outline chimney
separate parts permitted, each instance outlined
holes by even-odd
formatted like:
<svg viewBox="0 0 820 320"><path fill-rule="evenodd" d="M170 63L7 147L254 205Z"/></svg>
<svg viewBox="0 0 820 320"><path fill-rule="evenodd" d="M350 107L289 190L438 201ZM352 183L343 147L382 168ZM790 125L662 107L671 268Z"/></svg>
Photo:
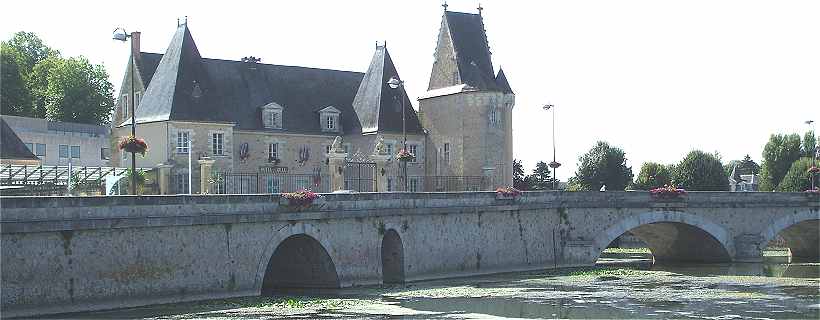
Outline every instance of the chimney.
<svg viewBox="0 0 820 320"><path fill-rule="evenodd" d="M140 55L140 37L141 33L137 31L135 31L131 33L131 55L137 59L139 59Z"/></svg>

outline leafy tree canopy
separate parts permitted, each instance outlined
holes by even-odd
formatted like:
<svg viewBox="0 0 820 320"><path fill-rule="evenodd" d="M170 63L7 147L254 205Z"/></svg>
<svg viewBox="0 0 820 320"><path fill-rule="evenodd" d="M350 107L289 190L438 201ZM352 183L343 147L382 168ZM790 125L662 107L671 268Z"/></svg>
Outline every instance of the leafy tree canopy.
<svg viewBox="0 0 820 320"><path fill-rule="evenodd" d="M530 189L529 184L525 182L525 176L523 166L521 160L513 160L513 187L519 190L525 191Z"/></svg>
<svg viewBox="0 0 820 320"><path fill-rule="evenodd" d="M540 160L536 165L536 167L531 175L527 176L528 182L532 190L551 190L552 188L553 181L551 177L551 171L546 162Z"/></svg>
<svg viewBox="0 0 820 320"><path fill-rule="evenodd" d="M576 185L568 186L568 189L581 191L598 190L602 185L606 185L608 190L624 190L628 184L632 181L633 175L631 168L626 165L626 160L624 151L619 148L610 146L607 142L599 141L596 145L585 154L579 157L579 163L578 168L572 181Z"/></svg>
<svg viewBox="0 0 820 320"><path fill-rule="evenodd" d="M788 171L776 189L776 191L789 192L802 192L811 188L811 175L808 171L812 165L813 159L809 157L802 157L793 163Z"/></svg>
<svg viewBox="0 0 820 320"><path fill-rule="evenodd" d="M698 150L693 150L677 165L675 166L673 182L679 187L694 191L728 191L729 187L728 178L717 155L708 153Z"/></svg>
<svg viewBox="0 0 820 320"><path fill-rule="evenodd" d="M674 167L670 165L665 165L652 162L647 162L642 165L633 187L638 190L649 190L671 184L673 171Z"/></svg>
<svg viewBox="0 0 820 320"><path fill-rule="evenodd" d="M741 160L733 160L723 166L726 172L727 176L731 176L732 171L737 165L736 173L740 175L759 174L760 170L760 166L756 162L752 160L748 154Z"/></svg>
<svg viewBox="0 0 820 320"><path fill-rule="evenodd" d="M809 131L805 133L803 138L802 145L803 157L812 157L816 156L816 148L817 144L816 137L814 131Z"/></svg>
<svg viewBox="0 0 820 320"><path fill-rule="evenodd" d="M34 33L18 32L9 40L2 43L2 80L0 92L3 107L0 112L4 114L43 118L53 121L64 121L97 124L105 124L114 105L113 86L108 80L108 75L102 65L92 65L85 57L62 58L58 51L50 48Z"/></svg>
<svg viewBox="0 0 820 320"><path fill-rule="evenodd" d="M759 189L762 191L773 191L780 183L794 162L800 158L802 152L801 147L801 140L799 134L772 134L763 151L763 161L760 172L761 176Z"/></svg>

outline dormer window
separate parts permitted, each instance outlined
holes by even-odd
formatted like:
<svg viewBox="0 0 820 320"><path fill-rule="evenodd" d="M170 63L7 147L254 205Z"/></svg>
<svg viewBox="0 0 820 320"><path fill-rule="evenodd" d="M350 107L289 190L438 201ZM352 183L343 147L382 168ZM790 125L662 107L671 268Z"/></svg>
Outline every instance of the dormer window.
<svg viewBox="0 0 820 320"><path fill-rule="evenodd" d="M322 131L327 132L340 132L341 130L340 116L341 112L334 107L330 106L324 108L319 111L320 119L320 124Z"/></svg>
<svg viewBox="0 0 820 320"><path fill-rule="evenodd" d="M264 128L271 129L282 129L283 123L282 115L283 107L275 102L272 102L262 107L262 120Z"/></svg>

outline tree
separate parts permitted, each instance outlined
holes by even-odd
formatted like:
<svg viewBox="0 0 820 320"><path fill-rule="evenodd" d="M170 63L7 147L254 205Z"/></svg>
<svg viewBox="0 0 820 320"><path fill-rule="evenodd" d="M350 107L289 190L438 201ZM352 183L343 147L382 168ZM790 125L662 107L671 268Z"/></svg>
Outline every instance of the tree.
<svg viewBox="0 0 820 320"><path fill-rule="evenodd" d="M20 72L20 68L17 57L19 54L16 49L3 42L0 48L0 73L2 73L2 79L0 79L0 106L2 106L1 114L24 116L31 113L31 95L25 81Z"/></svg>
<svg viewBox="0 0 820 320"><path fill-rule="evenodd" d="M107 80L108 75L101 65L92 65L85 57L73 58L58 60L48 73L45 101L46 118L53 121L64 121L84 123L102 124L107 123L109 115L114 106L113 85Z"/></svg>
<svg viewBox="0 0 820 320"><path fill-rule="evenodd" d="M811 188L811 175L808 171L812 164L812 158L808 157L802 157L793 163L788 171L780 183L775 190L783 192L801 192Z"/></svg>
<svg viewBox="0 0 820 320"><path fill-rule="evenodd" d="M633 177L631 167L626 166L626 160L624 151L616 147L612 147L606 142L600 141L585 154L579 157L579 164L573 180L574 185L568 188L571 190L598 190L602 184L607 186L608 190L624 190L631 181Z"/></svg>
<svg viewBox="0 0 820 320"><path fill-rule="evenodd" d="M651 162L647 162L642 165L633 187L638 190L649 190L671 184L672 176L673 166Z"/></svg>
<svg viewBox="0 0 820 320"><path fill-rule="evenodd" d="M0 91L3 109L1 113L31 117L44 118L54 121L69 121L96 124L105 124L114 105L113 86L108 80L108 75L102 65L92 65L85 57L62 58L59 52L48 47L34 33L18 32L8 41L2 43L2 72L3 76Z"/></svg>
<svg viewBox="0 0 820 320"><path fill-rule="evenodd" d="M729 191L729 186L728 177L717 155L708 153L698 150L693 150L677 165L675 166L673 182L679 187L694 191Z"/></svg>
<svg viewBox="0 0 820 320"><path fill-rule="evenodd" d="M763 161L760 172L761 176L759 189L762 191L774 191L794 162L800 158L801 152L801 140L799 134L790 134L786 135L778 134L773 134L765 146L763 153Z"/></svg>
<svg viewBox="0 0 820 320"><path fill-rule="evenodd" d="M526 179L524 172L523 166L521 160L513 160L513 187L519 190L525 191L530 190L530 186Z"/></svg>
<svg viewBox="0 0 820 320"><path fill-rule="evenodd" d="M814 131L809 131L804 134L802 145L802 157L814 157L816 152L816 143L817 145L816 137Z"/></svg>
<svg viewBox="0 0 820 320"><path fill-rule="evenodd" d="M547 164L547 163L540 161L536 164L536 167L531 175L527 176L530 186L532 190L551 190L553 182L551 176L551 171Z"/></svg>

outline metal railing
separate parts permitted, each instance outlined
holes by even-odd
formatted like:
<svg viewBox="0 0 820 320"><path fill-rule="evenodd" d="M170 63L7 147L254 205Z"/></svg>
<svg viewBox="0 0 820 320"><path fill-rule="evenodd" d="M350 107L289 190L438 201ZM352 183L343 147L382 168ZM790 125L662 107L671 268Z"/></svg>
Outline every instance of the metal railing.
<svg viewBox="0 0 820 320"><path fill-rule="evenodd" d="M217 194L254 194L273 193L294 192L303 189L308 189L315 192L326 193L330 191L329 182L329 176L318 174L287 174L253 173L220 172L215 174L213 180L212 191Z"/></svg>
<svg viewBox="0 0 820 320"><path fill-rule="evenodd" d="M57 185L66 185L69 180L69 175L71 175L72 183L78 184L95 181L102 181L107 175L121 175L125 173L128 168L110 167L72 166L52 166L16 165L4 164L0 166L0 184L5 185L38 185L47 183ZM136 170L146 171L149 169L141 168Z"/></svg>
<svg viewBox="0 0 820 320"><path fill-rule="evenodd" d="M490 190L485 178L481 176L416 176L408 175L407 191L414 192L449 192L472 191L485 191ZM404 191L404 185L403 176L399 175L390 175L388 184L383 191Z"/></svg>

